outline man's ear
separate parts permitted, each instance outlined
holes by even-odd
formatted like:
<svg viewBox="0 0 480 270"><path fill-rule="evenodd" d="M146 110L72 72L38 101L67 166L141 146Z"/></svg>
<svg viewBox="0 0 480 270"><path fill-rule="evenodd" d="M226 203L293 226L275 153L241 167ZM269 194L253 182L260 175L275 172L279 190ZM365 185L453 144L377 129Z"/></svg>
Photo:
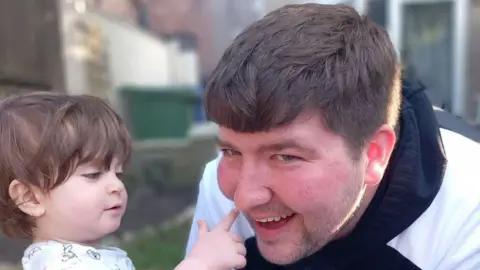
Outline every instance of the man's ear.
<svg viewBox="0 0 480 270"><path fill-rule="evenodd" d="M396 142L396 135L394 129L388 125L384 125L372 136L367 146L367 159L368 163L366 173L365 184L368 186L373 186L378 185L382 178L387 167Z"/></svg>
<svg viewBox="0 0 480 270"><path fill-rule="evenodd" d="M33 217L39 217L45 214L45 207L40 203L43 199L43 194L39 188L34 187L27 185L22 182L18 180L13 180L9 186L9 195L15 203L20 210L26 214Z"/></svg>

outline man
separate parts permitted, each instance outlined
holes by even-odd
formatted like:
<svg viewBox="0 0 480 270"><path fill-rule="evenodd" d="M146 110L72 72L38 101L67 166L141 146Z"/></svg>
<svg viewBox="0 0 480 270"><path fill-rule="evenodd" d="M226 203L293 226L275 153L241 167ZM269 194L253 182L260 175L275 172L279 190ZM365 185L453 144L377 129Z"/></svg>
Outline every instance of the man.
<svg viewBox="0 0 480 270"><path fill-rule="evenodd" d="M249 27L234 40L215 69L207 86L205 98L206 112L220 127L218 142L223 154L207 165L202 181L194 220L205 219L211 227L235 206L243 213L232 229L246 240L247 256L247 269L442 269L480 269L480 171L477 159L480 147L477 143L449 130L439 128L431 105L422 89L400 84L400 70L392 43L384 30L346 5L305 4L286 6L269 14ZM187 251L195 240L197 228L192 226Z"/></svg>

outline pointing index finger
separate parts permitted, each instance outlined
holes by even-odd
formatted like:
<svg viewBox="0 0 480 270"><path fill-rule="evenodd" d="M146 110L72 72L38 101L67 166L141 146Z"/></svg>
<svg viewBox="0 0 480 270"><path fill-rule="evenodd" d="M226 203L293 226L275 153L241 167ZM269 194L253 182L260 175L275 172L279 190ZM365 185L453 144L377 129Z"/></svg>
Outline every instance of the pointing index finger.
<svg viewBox="0 0 480 270"><path fill-rule="evenodd" d="M235 208L233 210L220 221L214 229L214 230L218 230L229 231L231 227L235 221L239 214L239 210Z"/></svg>

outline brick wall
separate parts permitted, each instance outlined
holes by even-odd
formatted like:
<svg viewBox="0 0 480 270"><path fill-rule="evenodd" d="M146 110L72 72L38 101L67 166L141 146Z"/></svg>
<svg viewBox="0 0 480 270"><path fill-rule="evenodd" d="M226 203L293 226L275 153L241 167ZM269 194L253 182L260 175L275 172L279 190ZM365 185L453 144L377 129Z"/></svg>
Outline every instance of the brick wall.
<svg viewBox="0 0 480 270"><path fill-rule="evenodd" d="M213 42L214 38L213 33L210 9L210 0L144 0L148 8L148 15L149 19L148 24L151 30L161 35L170 35L178 33L190 33L196 38L197 51L199 55L199 64L202 75L207 74L212 70L216 62L213 58L214 46Z"/></svg>

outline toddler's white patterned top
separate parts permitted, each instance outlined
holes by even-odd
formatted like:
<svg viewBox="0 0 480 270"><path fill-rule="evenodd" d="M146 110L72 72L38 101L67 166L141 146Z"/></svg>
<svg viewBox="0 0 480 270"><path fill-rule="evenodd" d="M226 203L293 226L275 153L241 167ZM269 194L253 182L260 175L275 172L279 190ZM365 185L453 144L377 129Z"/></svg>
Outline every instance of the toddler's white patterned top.
<svg viewBox="0 0 480 270"><path fill-rule="evenodd" d="M76 270L85 270L89 269L102 270L135 270L133 263L128 257L126 252L118 248L97 248L71 243L62 243L53 241L35 243L29 246L25 251L22 260L23 270L65 270L69 269Z"/></svg>

